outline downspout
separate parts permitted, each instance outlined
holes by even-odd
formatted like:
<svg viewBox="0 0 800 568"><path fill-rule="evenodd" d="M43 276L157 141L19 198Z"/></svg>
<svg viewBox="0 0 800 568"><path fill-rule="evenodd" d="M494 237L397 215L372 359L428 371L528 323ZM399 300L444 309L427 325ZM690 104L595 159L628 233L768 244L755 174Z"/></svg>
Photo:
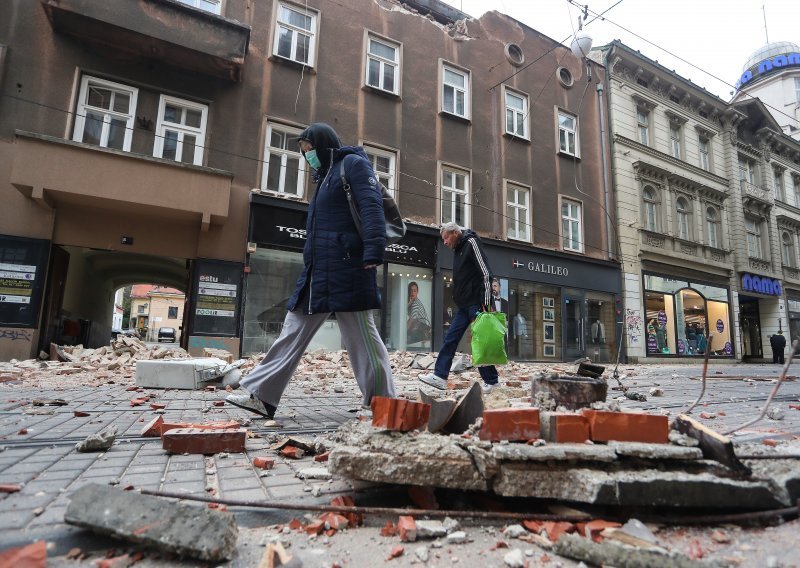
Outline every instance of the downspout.
<svg viewBox="0 0 800 568"><path fill-rule="evenodd" d="M607 160L605 122L603 108L603 96L604 90L603 83L598 81L596 88L598 105L600 132L601 164L602 168L602 178L604 201L604 206L607 213L605 216L606 225L607 241L609 247L608 252L609 261L619 252L615 250L612 254L612 246L615 241L612 240L612 222L610 213L609 190Z"/></svg>

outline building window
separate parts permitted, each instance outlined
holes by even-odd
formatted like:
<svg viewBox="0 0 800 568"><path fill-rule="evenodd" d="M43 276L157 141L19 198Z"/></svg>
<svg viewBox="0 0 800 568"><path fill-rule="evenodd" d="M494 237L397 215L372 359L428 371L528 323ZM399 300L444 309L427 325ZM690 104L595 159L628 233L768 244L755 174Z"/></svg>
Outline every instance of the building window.
<svg viewBox="0 0 800 568"><path fill-rule="evenodd" d="M527 139L528 137L528 96L506 89L505 92L505 133Z"/></svg>
<svg viewBox="0 0 800 568"><path fill-rule="evenodd" d="M559 148L560 152L571 155L577 156L577 117L562 111L558 111Z"/></svg>
<svg viewBox="0 0 800 568"><path fill-rule="evenodd" d="M641 144L649 146L650 143L649 138L649 112L641 108L637 108L637 121L638 139Z"/></svg>
<svg viewBox="0 0 800 568"><path fill-rule="evenodd" d="M467 227L469 222L468 215L468 200L469 176L467 172L461 171L446 167L442 167L441 194L442 205L441 214L441 223L454 222L462 227Z"/></svg>
<svg viewBox="0 0 800 568"><path fill-rule="evenodd" d="M710 141L708 138L701 136L699 139L699 164L702 169L706 171L710 171Z"/></svg>
<svg viewBox="0 0 800 568"><path fill-rule="evenodd" d="M795 92L795 98L796 102L800 103L800 78L795 78L794 80Z"/></svg>
<svg viewBox="0 0 800 568"><path fill-rule="evenodd" d="M742 191L747 191L749 186L754 186L754 164L749 160L739 157L739 178Z"/></svg>
<svg viewBox="0 0 800 568"><path fill-rule="evenodd" d="M761 224L760 221L750 217L745 217L745 223L747 238L748 255L753 258L762 258L761 228Z"/></svg>
<svg viewBox="0 0 800 568"><path fill-rule="evenodd" d="M176 306L171 306L169 307L168 308L168 319L177 319L178 317L178 307Z"/></svg>
<svg viewBox="0 0 800 568"><path fill-rule="evenodd" d="M138 91L132 87L84 75L82 79L72 140L120 150L130 151Z"/></svg>
<svg viewBox="0 0 800 568"><path fill-rule="evenodd" d="M154 156L162 158L195 165L202 165L203 159L208 106L162 95L160 99L158 119L154 149Z"/></svg>
<svg viewBox="0 0 800 568"><path fill-rule="evenodd" d="M782 202L786 202L786 197L784 184L783 177L783 172L779 170L775 170L774 173L775 195L775 199Z"/></svg>
<svg viewBox="0 0 800 568"><path fill-rule="evenodd" d="M689 203L687 199L683 197L678 197L676 201L677 227L678 238L685 240L691 240L691 226L690 219L691 211Z"/></svg>
<svg viewBox="0 0 800 568"><path fill-rule="evenodd" d="M669 128L670 134L670 151L672 156L676 158L680 159L682 158L681 147L681 128L679 124L671 123Z"/></svg>
<svg viewBox="0 0 800 568"><path fill-rule="evenodd" d="M399 91L400 45L369 35L368 38L366 80L367 85L397 95Z"/></svg>
<svg viewBox="0 0 800 568"><path fill-rule="evenodd" d="M650 186L646 186L643 191L643 202L644 224L644 228L649 231L657 232L659 229L659 217L658 196L656 190Z"/></svg>
<svg viewBox="0 0 800 568"><path fill-rule="evenodd" d="M442 79L442 111L465 118L469 118L469 73L444 65Z"/></svg>
<svg viewBox="0 0 800 568"><path fill-rule="evenodd" d="M300 130L276 124L269 123L267 129L261 185L261 189L297 197L303 197L305 186L305 162L295 142Z"/></svg>
<svg viewBox="0 0 800 568"><path fill-rule="evenodd" d="M582 222L581 215L581 204L577 202L569 200L563 200L561 205L562 223L562 241L564 250L582 252L582 241L581 226Z"/></svg>
<svg viewBox="0 0 800 568"><path fill-rule="evenodd" d="M180 2L198 9L215 14L220 15L221 11L221 0L177 0Z"/></svg>
<svg viewBox="0 0 800 568"><path fill-rule="evenodd" d="M139 305L138 308L138 314L144 314L145 312L145 305Z"/></svg>
<svg viewBox="0 0 800 568"><path fill-rule="evenodd" d="M529 188L509 183L506 188L507 208L507 238L529 242L531 239L531 224L530 217L531 213L530 198L531 193Z"/></svg>
<svg viewBox="0 0 800 568"><path fill-rule="evenodd" d="M784 231L781 237L782 243L781 252L783 265L789 267L795 267L795 261L794 240L792 235L789 231Z"/></svg>
<svg viewBox="0 0 800 568"><path fill-rule="evenodd" d="M364 145L364 149L380 182L385 186L393 198L396 199L396 153Z"/></svg>
<svg viewBox="0 0 800 568"><path fill-rule="evenodd" d="M794 206L800 208L800 177L793 175L793 188L794 202Z"/></svg>
<svg viewBox="0 0 800 568"><path fill-rule="evenodd" d="M275 38L273 50L277 56L313 67L314 63L316 21L317 17L315 12L281 2L278 7Z"/></svg>
<svg viewBox="0 0 800 568"><path fill-rule="evenodd" d="M717 211L714 207L707 207L706 212L707 243L709 247L717 248L721 248L719 229L720 221L719 215Z"/></svg>

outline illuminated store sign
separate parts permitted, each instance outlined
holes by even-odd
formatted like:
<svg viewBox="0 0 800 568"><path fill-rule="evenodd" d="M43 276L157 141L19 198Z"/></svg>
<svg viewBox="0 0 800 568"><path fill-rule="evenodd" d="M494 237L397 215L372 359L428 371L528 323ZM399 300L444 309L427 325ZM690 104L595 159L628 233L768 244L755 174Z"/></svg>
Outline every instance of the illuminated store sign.
<svg viewBox="0 0 800 568"><path fill-rule="evenodd" d="M744 273L741 280L743 291L752 292L768 295L777 296L782 295L782 287L780 281L776 279L754 275L748 273Z"/></svg>
<svg viewBox="0 0 800 568"><path fill-rule="evenodd" d="M742 75L740 79L736 84L736 90L740 89L749 82L761 75L777 70L793 66L800 66L800 53L789 53L791 54L780 55L770 59L766 59L758 63L755 73L750 69L746 70Z"/></svg>

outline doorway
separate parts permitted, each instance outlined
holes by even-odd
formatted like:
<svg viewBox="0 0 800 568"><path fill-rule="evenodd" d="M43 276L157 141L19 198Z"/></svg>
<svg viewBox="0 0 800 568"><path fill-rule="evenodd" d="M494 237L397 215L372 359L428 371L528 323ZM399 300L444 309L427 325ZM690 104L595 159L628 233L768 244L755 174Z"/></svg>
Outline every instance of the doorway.
<svg viewBox="0 0 800 568"><path fill-rule="evenodd" d="M740 296L740 323L743 347L742 355L744 359L762 359L763 357L758 299Z"/></svg>
<svg viewBox="0 0 800 568"><path fill-rule="evenodd" d="M585 326L584 303L582 298L574 296L565 296L563 300L563 343L564 361L570 361L585 356Z"/></svg>

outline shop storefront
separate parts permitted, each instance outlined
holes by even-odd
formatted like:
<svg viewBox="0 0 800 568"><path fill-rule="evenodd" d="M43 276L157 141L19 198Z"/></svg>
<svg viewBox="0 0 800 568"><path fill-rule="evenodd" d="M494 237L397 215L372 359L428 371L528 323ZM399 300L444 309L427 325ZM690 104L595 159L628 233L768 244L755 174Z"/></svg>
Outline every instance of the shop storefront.
<svg viewBox="0 0 800 568"><path fill-rule="evenodd" d="M644 293L646 352L648 357L704 357L707 352L716 357L735 357L732 329L732 317L730 291L728 287L655 273L643 272L643 287Z"/></svg>
<svg viewBox="0 0 800 568"><path fill-rule="evenodd" d="M769 338L779 330L783 331L784 320L783 301L783 289L780 280L765 276L742 271L739 275L739 321L741 337L741 353L742 359L751 360L761 360L772 357L769 345Z"/></svg>
<svg viewBox="0 0 800 568"><path fill-rule="evenodd" d="M506 313L508 324L507 344L509 357L514 360L559 360L570 361L586 356L597 362L616 361L621 327L620 275L619 266L615 263L582 259L555 253L525 251L483 242L497 281L493 286L495 307ZM453 254L448 251L440 254L443 288L443 325L448 326L448 315L454 307L450 285ZM465 339L459 349L469 352L469 343Z"/></svg>
<svg viewBox="0 0 800 568"><path fill-rule="evenodd" d="M275 342L281 330L287 303L294 291L296 282L303 269L302 251L305 243L306 205L299 203L287 203L283 200L262 196L254 196L251 206L251 223L246 284L242 349L243 355L264 352ZM434 271L438 234L435 230L410 228L402 242L387 247L384 266L378 267L378 281L385 309L374 311L376 324L389 350L433 351L435 325L433 316L434 296ZM319 349L336 350L344 348L334 313L317 333L309 346L310 350Z"/></svg>
<svg viewBox="0 0 800 568"><path fill-rule="evenodd" d="M787 343L791 343L795 340L800 340L800 291L788 290L786 292L787 306L789 325L789 336L787 339Z"/></svg>

